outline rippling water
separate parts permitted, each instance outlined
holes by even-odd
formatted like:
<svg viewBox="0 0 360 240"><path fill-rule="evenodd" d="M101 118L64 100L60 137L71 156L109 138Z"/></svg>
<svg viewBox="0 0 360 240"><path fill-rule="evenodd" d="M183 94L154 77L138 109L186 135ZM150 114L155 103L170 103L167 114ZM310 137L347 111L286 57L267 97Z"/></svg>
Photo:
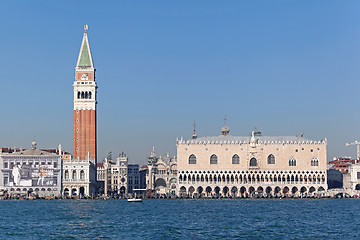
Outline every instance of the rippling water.
<svg viewBox="0 0 360 240"><path fill-rule="evenodd" d="M259 200L164 200L145 200L141 203L128 203L124 200L69 200L47 201L0 201L1 218L0 216L1 239L78 239L82 238L95 239L234 239L359 239L360 227L360 199L305 199L293 200L287 199Z"/></svg>

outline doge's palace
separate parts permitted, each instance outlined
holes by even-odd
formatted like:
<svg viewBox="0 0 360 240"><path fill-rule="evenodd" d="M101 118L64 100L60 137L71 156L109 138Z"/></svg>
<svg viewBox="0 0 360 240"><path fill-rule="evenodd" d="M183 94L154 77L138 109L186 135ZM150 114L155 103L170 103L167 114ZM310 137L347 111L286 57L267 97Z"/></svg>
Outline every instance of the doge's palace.
<svg viewBox="0 0 360 240"><path fill-rule="evenodd" d="M326 168L327 140L310 140L300 136L263 136L257 131L252 131L251 136L231 136L226 121L219 136L210 136L198 138L195 132L191 140L177 139L178 173L177 195L181 196L200 197L243 197L256 195L269 196L280 196L289 195L296 196L313 194L327 189Z"/></svg>

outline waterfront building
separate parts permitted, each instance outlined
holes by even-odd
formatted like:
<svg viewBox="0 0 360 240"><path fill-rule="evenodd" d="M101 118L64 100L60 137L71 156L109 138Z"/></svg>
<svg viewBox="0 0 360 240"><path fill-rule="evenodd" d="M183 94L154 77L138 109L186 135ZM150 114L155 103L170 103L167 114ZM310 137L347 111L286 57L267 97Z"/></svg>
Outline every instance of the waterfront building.
<svg viewBox="0 0 360 240"><path fill-rule="evenodd" d="M96 173L97 151L97 136L96 132L97 126L96 120L97 90L97 85L95 81L95 70L90 49L87 33L87 25L86 25L78 58L75 70L75 81L73 85L74 91L74 121L73 144L73 158L64 162L63 183L64 188L63 193L64 195L83 196L94 196L96 189Z"/></svg>
<svg viewBox="0 0 360 240"><path fill-rule="evenodd" d="M307 139L302 136L262 136L258 130L252 131L251 136L230 136L230 130L225 122L220 136L214 136L197 138L196 133L190 140L177 139L178 174L177 195L182 196L224 196L241 197L255 194L270 195L274 196L284 194L311 194L327 189L326 163L327 143L326 139L317 141Z"/></svg>
<svg viewBox="0 0 360 240"><path fill-rule="evenodd" d="M360 190L360 164L358 163L354 164L349 165L348 169L348 173L343 174L343 188L349 190Z"/></svg>
<svg viewBox="0 0 360 240"><path fill-rule="evenodd" d="M62 156L66 157L71 156L61 150L61 145L56 149L38 149L35 140L30 149L20 149L2 148L0 154L0 189L7 192L9 194L17 194L25 196L36 195L40 197L49 196L55 197L61 195L61 174Z"/></svg>
<svg viewBox="0 0 360 240"><path fill-rule="evenodd" d="M148 180L146 178L148 174L148 166L146 165L142 165L144 166L140 167L139 171L140 177L140 189L147 189L146 181Z"/></svg>
<svg viewBox="0 0 360 240"><path fill-rule="evenodd" d="M341 188L343 188L343 173L338 170L334 169L328 169L327 172L327 177L328 189Z"/></svg>
<svg viewBox="0 0 360 240"><path fill-rule="evenodd" d="M97 181L100 182L104 182L105 180L105 170L104 163L97 163Z"/></svg>
<svg viewBox="0 0 360 240"><path fill-rule="evenodd" d="M332 161L328 162L328 169L332 169L337 170L344 174L348 173L349 171L349 167L354 164L359 163L360 163L360 160L358 159L353 159L350 157L342 157L338 158L334 158Z"/></svg>
<svg viewBox="0 0 360 240"><path fill-rule="evenodd" d="M118 158L117 158L115 163L110 164L110 178L111 186L110 188L112 192L117 194L119 195L123 195L127 193L128 191L128 181L127 177L128 169L128 158L124 152L120 153Z"/></svg>
<svg viewBox="0 0 360 240"><path fill-rule="evenodd" d="M104 182L104 193L107 197L107 195L118 195L122 196L128 193L128 158L124 152L121 152L114 162L111 155L112 154L108 154L103 163L98 165L97 173L98 181Z"/></svg>
<svg viewBox="0 0 360 240"><path fill-rule="evenodd" d="M97 185L96 187L97 191L97 195L99 196L103 194L104 194L105 190L104 188L105 186L105 170L104 163L97 163L96 171L97 181L96 180Z"/></svg>
<svg viewBox="0 0 360 240"><path fill-rule="evenodd" d="M177 161L175 157L171 158L168 153L163 160L161 156L159 157L156 156L154 147L153 150L148 158L147 185L147 189L155 193L162 195L170 195L175 196L176 192L177 176Z"/></svg>
<svg viewBox="0 0 360 240"><path fill-rule="evenodd" d="M128 193L133 193L133 189L140 189L140 178L139 165L137 164L128 164L127 178L128 186Z"/></svg>

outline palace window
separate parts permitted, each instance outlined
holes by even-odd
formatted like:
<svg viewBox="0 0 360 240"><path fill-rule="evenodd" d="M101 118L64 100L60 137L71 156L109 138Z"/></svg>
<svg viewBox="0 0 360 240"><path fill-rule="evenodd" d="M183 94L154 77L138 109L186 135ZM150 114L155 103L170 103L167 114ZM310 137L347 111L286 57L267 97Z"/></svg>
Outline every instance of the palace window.
<svg viewBox="0 0 360 240"><path fill-rule="evenodd" d="M357 172L357 179L360 179L360 172Z"/></svg>
<svg viewBox="0 0 360 240"><path fill-rule="evenodd" d="M76 171L75 169L72 173L72 179L76 179Z"/></svg>
<svg viewBox="0 0 360 240"><path fill-rule="evenodd" d="M69 178L69 171L67 169L65 172L65 180L68 180Z"/></svg>
<svg viewBox="0 0 360 240"><path fill-rule="evenodd" d="M275 156L272 154L271 153L268 157L268 164L275 164Z"/></svg>
<svg viewBox="0 0 360 240"><path fill-rule="evenodd" d="M233 154L232 160L232 164L240 164L240 159L238 155L236 153L234 156Z"/></svg>
<svg viewBox="0 0 360 240"><path fill-rule="evenodd" d="M189 157L189 161L188 159L189 164L196 164L196 156L193 154L192 153Z"/></svg>
<svg viewBox="0 0 360 240"><path fill-rule="evenodd" d="M8 168L8 162L5 162L4 164L4 168Z"/></svg>
<svg viewBox="0 0 360 240"><path fill-rule="evenodd" d="M210 164L218 164L218 158L214 153L210 158Z"/></svg>
<svg viewBox="0 0 360 240"><path fill-rule="evenodd" d="M257 165L257 159L255 158L251 158L250 161L250 167L258 166Z"/></svg>
<svg viewBox="0 0 360 240"><path fill-rule="evenodd" d="M84 170L81 170L80 175L80 179L83 179L81 180L85 179L85 174Z"/></svg>
<svg viewBox="0 0 360 240"><path fill-rule="evenodd" d="M319 162L317 158L315 157L313 157L311 161L311 166L319 166Z"/></svg>
<svg viewBox="0 0 360 240"><path fill-rule="evenodd" d="M289 159L289 166L296 166L296 159L292 157Z"/></svg>

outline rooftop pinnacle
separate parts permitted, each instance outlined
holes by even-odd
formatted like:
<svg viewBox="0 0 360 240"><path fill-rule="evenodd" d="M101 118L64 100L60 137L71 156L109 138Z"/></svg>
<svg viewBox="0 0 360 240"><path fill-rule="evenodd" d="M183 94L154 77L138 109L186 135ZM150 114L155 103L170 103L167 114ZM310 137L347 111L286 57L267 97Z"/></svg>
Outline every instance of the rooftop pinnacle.
<svg viewBox="0 0 360 240"><path fill-rule="evenodd" d="M84 27L84 33L81 47L77 63L76 67L79 68L94 68L91 53L89 43L87 35L88 26L86 24Z"/></svg>

